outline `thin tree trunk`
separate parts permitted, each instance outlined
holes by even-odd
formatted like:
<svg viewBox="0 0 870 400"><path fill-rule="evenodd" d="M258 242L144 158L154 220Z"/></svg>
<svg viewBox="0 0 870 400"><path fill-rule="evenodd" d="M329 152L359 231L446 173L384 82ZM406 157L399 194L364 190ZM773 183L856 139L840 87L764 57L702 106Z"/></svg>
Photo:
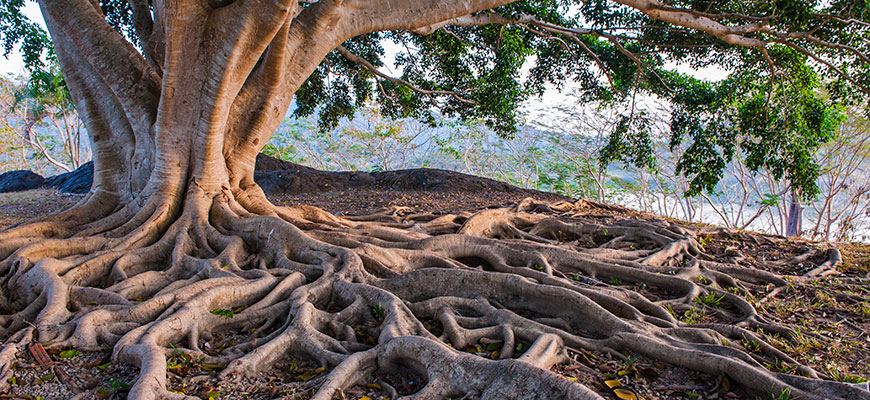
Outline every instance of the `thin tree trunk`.
<svg viewBox="0 0 870 400"><path fill-rule="evenodd" d="M795 237L800 236L802 231L803 207L798 196L797 195L794 190L791 190L789 195L790 199L788 210L786 232L786 236Z"/></svg>

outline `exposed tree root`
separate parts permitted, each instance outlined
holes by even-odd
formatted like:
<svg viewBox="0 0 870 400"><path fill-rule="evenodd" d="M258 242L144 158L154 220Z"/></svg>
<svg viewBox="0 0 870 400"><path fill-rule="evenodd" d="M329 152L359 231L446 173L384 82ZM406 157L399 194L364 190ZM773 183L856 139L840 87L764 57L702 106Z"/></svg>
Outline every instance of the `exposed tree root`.
<svg viewBox="0 0 870 400"><path fill-rule="evenodd" d="M583 204L540 204L528 199L512 208L457 215L409 214L402 209L361 217L341 218L312 207L280 208L272 206L259 192L209 196L192 190L183 206L157 199L112 213L103 201L64 214L64 218L23 225L0 234L2 293L0 304L0 390L4 389L16 353L31 340L84 350L112 349L115 360L137 366L141 372L129 395L133 399L186 398L167 389L167 357L178 350L224 367L220 375L227 380L262 372L288 354L314 360L331 371L313 398L326 399L381 375L409 369L427 382L413 398L600 398L594 391L549 371L573 349L610 353L621 358L624 351L714 375L724 374L758 396L788 390L797 398L869 398L868 392L820 378L811 368L799 365L797 376L770 372L764 363L799 363L759 338L758 329L791 340L791 328L763 319L740 294L765 286L772 295L791 283L774 274L735 264L716 263L707 257L694 234L671 223L629 221L604 226L575 218ZM218 352L202 344L226 332L245 332L246 340ZM492 360L459 350L482 342L500 345ZM701 309L716 322L685 321L685 315ZM836 264L838 255L831 253L828 261L810 275L822 275Z"/></svg>

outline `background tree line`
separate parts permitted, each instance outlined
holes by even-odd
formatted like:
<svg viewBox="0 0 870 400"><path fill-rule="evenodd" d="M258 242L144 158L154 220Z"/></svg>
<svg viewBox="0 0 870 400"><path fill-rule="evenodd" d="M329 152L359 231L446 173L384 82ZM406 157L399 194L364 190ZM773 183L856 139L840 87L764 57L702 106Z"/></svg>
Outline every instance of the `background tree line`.
<svg viewBox="0 0 870 400"><path fill-rule="evenodd" d="M703 136L695 131L692 142L680 143L672 140L680 122L692 118L716 118L710 110L686 109L686 104L647 95L622 102L605 101L582 105L584 93L577 89L556 106L525 110L526 125L507 136L487 127L483 120L442 117L431 120L386 116L375 103L326 130L315 117L288 117L264 151L271 155L325 170L385 170L424 167L448 169L508 182L518 186L607 202L686 221L712 223L726 227L829 240L868 240L870 233L870 124L859 106L820 106L828 121L816 122L817 131L809 131L806 122L747 117L768 126L743 126L739 129L764 129L794 142L796 149L784 149L759 161L751 148L739 147L741 131L734 133L732 155L720 159L710 177L709 159L701 162L683 157L705 143ZM2 170L29 169L43 174L70 171L91 158L82 123L70 101L60 72L55 68L33 74L30 79L6 77L0 86ZM715 154L724 154L716 143L708 143ZM715 124L709 121L697 125L709 129ZM796 157L788 152L809 154L809 158ZM811 98L819 97L817 91L805 94Z"/></svg>
<svg viewBox="0 0 870 400"><path fill-rule="evenodd" d="M689 144L672 147L669 141L673 105L649 99L642 106L651 138L649 162L645 164L610 159L606 152L613 132L620 125L623 110L607 104L579 107L570 100L551 109L527 110L527 124L509 137L502 137L479 122L442 119L435 126L413 119L394 119L384 116L374 107L367 108L353 119L329 130L318 129L317 122L310 118L288 118L264 151L270 155L326 170L356 170L377 171L418 167L442 168L504 181L518 186L623 205L642 211L687 221L710 223L732 228L753 230L784 235L794 228L807 238L834 240L867 240L870 236L870 125L858 108L843 108L842 122L831 126L833 130L824 141L807 147L812 159L806 161L815 176L810 183L816 193L805 197L790 181L770 167L752 168L746 152L739 148L722 169L722 175L709 190L692 191L693 177L680 172L680 160Z"/></svg>

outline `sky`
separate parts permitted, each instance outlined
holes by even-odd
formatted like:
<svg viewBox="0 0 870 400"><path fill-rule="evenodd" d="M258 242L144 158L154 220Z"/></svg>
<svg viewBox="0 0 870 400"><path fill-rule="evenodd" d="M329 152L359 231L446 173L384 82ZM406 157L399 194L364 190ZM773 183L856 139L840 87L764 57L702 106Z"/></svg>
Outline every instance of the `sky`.
<svg viewBox="0 0 870 400"><path fill-rule="evenodd" d="M17 48L10 53L8 58L4 58L0 53L0 75L8 75L6 74L20 75L24 75L24 66L21 55ZM28 1L24 6L24 13L33 21L35 21L45 27L44 21L38 5L37 3Z"/></svg>

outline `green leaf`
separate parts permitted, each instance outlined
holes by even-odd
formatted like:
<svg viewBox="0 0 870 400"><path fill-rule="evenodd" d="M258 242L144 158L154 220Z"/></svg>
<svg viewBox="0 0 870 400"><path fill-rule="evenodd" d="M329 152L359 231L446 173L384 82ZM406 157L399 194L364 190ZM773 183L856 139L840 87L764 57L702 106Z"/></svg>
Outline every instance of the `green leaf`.
<svg viewBox="0 0 870 400"><path fill-rule="evenodd" d="M62 351L61 351L58 356L59 357L65 359L69 359L74 357L78 355L78 351L73 349Z"/></svg>
<svg viewBox="0 0 870 400"><path fill-rule="evenodd" d="M215 309L210 312L215 315L222 316L225 318L230 319L234 317L234 313L233 310L227 309Z"/></svg>
<svg viewBox="0 0 870 400"><path fill-rule="evenodd" d="M220 369L224 368L224 365L218 364L209 364L205 363L207 364L203 364L200 366L203 370L207 371L211 371Z"/></svg>

